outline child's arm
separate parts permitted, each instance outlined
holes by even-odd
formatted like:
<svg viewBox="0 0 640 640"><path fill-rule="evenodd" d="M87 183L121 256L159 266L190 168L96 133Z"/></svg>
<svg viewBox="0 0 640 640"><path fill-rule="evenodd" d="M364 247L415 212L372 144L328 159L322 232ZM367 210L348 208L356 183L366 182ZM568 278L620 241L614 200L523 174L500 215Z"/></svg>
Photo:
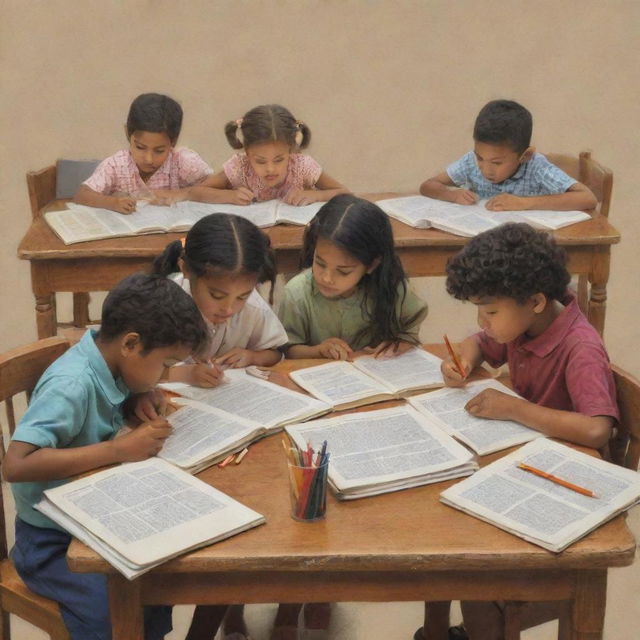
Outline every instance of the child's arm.
<svg viewBox="0 0 640 640"><path fill-rule="evenodd" d="M329 200L333 197L345 193L349 193L349 190L336 180L323 171L315 184L315 189L291 189L283 198L284 202L296 206L301 206L317 202L325 202Z"/></svg>
<svg viewBox="0 0 640 640"><path fill-rule="evenodd" d="M590 189L581 183L574 183L565 193L537 196L518 196L505 193L495 196L486 202L486 209L497 211L544 210L568 211L593 209L597 204L597 199Z"/></svg>
<svg viewBox="0 0 640 640"><path fill-rule="evenodd" d="M539 431L551 437L557 437L578 444L594 448L599 448L605 445L610 437L614 419L608 416L590 416L574 412L554 409L532 403L524 399L515 397L493 389L486 389L468 402L466 408L472 415L494 419L513 420Z"/></svg>
<svg viewBox="0 0 640 640"><path fill-rule="evenodd" d="M472 370L484 362L484 357L478 343L474 337L468 337L461 343L456 351L460 365L464 368L463 375L459 372L453 360L449 357L443 360L441 370L444 380L446 386L455 387L459 387L464 385L467 377Z"/></svg>
<svg viewBox="0 0 640 640"><path fill-rule="evenodd" d="M452 188L456 186L446 171L424 181L420 187L420 193L425 196L437 199L465 205L475 204L477 201L477 195L468 189Z"/></svg>
<svg viewBox="0 0 640 640"><path fill-rule="evenodd" d="M245 187L241 187L233 189L224 171L209 176L203 181L186 189L188 195L185 199L198 202L213 203L221 203L243 205L249 205L253 200L254 196L251 190Z"/></svg>
<svg viewBox="0 0 640 640"><path fill-rule="evenodd" d="M253 350L236 347L231 349L223 355L214 360L215 364L232 368L243 368L251 365L262 366L272 366L281 360L281 352L276 349Z"/></svg>
<svg viewBox="0 0 640 640"><path fill-rule="evenodd" d="M351 360L354 353L350 346L343 340L339 338L329 338L316 345L310 345L298 344L288 347L286 351L286 357L292 359L315 358L325 358L337 360Z"/></svg>
<svg viewBox="0 0 640 640"><path fill-rule="evenodd" d="M182 382L193 386L209 388L218 386L222 381L224 377L224 369L218 365L200 362L200 363L176 366L170 367L167 373L166 380L172 382Z"/></svg>
<svg viewBox="0 0 640 640"><path fill-rule="evenodd" d="M172 428L165 418L158 419L141 425L127 434L111 440L81 447L61 448L40 448L30 443L14 440L10 442L2 467L4 478L9 482L40 482L67 478L79 474L104 466L117 463L144 460L157 454L161 449L166 438L170 435Z"/></svg>
<svg viewBox="0 0 640 640"><path fill-rule="evenodd" d="M72 199L75 203L89 206L99 208L109 209L124 214L132 214L136 209L136 199L128 195L118 196L106 195L95 191L86 185L82 184Z"/></svg>

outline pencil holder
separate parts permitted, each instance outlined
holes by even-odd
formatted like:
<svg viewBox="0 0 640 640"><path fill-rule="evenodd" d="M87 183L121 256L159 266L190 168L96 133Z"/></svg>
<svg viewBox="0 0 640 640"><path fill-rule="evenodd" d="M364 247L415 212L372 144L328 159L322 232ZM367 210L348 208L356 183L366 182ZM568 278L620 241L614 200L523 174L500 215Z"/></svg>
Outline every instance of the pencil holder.
<svg viewBox="0 0 640 640"><path fill-rule="evenodd" d="M318 466L303 466L295 464L288 460L289 487L291 506L291 515L295 520L309 522L320 520L325 517L328 470L329 463L328 459Z"/></svg>

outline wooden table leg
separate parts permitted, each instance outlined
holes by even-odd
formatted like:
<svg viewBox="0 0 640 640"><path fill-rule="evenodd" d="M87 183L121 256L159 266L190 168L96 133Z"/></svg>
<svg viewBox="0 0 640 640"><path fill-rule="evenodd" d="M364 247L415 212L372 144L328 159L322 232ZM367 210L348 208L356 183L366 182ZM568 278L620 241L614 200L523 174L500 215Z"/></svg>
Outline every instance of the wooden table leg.
<svg viewBox="0 0 640 640"><path fill-rule="evenodd" d="M588 320L598 331L602 337L604 329L607 293L606 292L609 277L610 261L610 246L599 246L594 248L592 267L588 277L591 287L588 308Z"/></svg>
<svg viewBox="0 0 640 640"><path fill-rule="evenodd" d="M576 591L572 614L574 640L602 640L603 636L604 621L606 604L606 595L607 573L605 569L598 571L579 571L576 581Z"/></svg>
<svg viewBox="0 0 640 640"><path fill-rule="evenodd" d="M35 298L36 303L35 307L36 311L36 318L38 339L55 336L57 331L57 323L55 303L55 294L50 293L46 295L36 295Z"/></svg>
<svg viewBox="0 0 640 640"><path fill-rule="evenodd" d="M85 327L89 322L89 307L90 297L89 293L83 292L77 292L73 294L73 325L76 327Z"/></svg>
<svg viewBox="0 0 640 640"><path fill-rule="evenodd" d="M144 640L144 627L143 610L140 595L140 580L129 581L119 574L108 575L108 584L112 631L112 640Z"/></svg>

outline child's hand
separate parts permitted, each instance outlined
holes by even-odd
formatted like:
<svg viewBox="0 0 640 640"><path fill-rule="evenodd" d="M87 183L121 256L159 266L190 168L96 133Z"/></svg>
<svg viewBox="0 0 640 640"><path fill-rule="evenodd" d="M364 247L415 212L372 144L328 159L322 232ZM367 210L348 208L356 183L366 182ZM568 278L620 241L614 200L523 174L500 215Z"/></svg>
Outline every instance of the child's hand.
<svg viewBox="0 0 640 640"><path fill-rule="evenodd" d="M283 197L283 201L291 205L298 206L304 206L316 202L316 193L312 190L295 189L295 188L288 191Z"/></svg>
<svg viewBox="0 0 640 640"><path fill-rule="evenodd" d="M521 399L494 389L485 389L472 399L465 405L465 409L471 414L478 417L493 419L506 420L513 419L514 411L514 406L523 401Z"/></svg>
<svg viewBox="0 0 640 640"><path fill-rule="evenodd" d="M253 353L251 350L240 348L233 348L222 356L216 358L213 362L218 365L233 368L244 368L252 364L253 364Z"/></svg>
<svg viewBox="0 0 640 640"><path fill-rule="evenodd" d="M129 196L123 196L121 197L116 197L114 203L113 210L127 215L135 212L136 208L136 200Z"/></svg>
<svg viewBox="0 0 640 640"><path fill-rule="evenodd" d="M485 204L486 209L494 211L510 211L527 210L527 199L522 197L506 193L495 196L486 202L486 206Z"/></svg>
<svg viewBox="0 0 640 640"><path fill-rule="evenodd" d="M449 358L444 360L441 365L441 370L443 377L446 386L453 387L459 387L464 386L467 377L471 370L471 366L469 362L459 355L458 359L463 369L464 375L461 375L452 359Z"/></svg>
<svg viewBox="0 0 640 640"><path fill-rule="evenodd" d="M241 187L229 191L229 204L242 205L242 206L250 204L253 202L254 198L253 192L249 189L245 187Z"/></svg>
<svg viewBox="0 0 640 640"><path fill-rule="evenodd" d="M451 191L451 201L458 204L467 205L475 204L478 198L475 193L467 189L455 189Z"/></svg>
<svg viewBox="0 0 640 640"><path fill-rule="evenodd" d="M141 422L145 422L157 419L166 415L168 403L166 395L161 389L155 388L150 391L137 396L133 408L133 413Z"/></svg>
<svg viewBox="0 0 640 640"><path fill-rule="evenodd" d="M158 189L150 192L149 204L163 206L171 206L177 202L185 200L187 195L187 190L171 189Z"/></svg>
<svg viewBox="0 0 640 640"><path fill-rule="evenodd" d="M414 345L404 341L384 341L374 348L370 347L366 347L365 350L368 354L372 355L376 358L391 358L402 354L410 350Z"/></svg>
<svg viewBox="0 0 640 640"><path fill-rule="evenodd" d="M172 427L165 418L157 418L159 419L147 422L135 428L125 435L115 438L112 442L114 449L117 462L132 462L144 460L155 455L161 450L165 440L172 433Z"/></svg>
<svg viewBox="0 0 640 640"><path fill-rule="evenodd" d="M318 352L320 357L333 359L336 360L352 360L353 356L353 351L349 345L344 341L338 338L329 338L318 344Z"/></svg>
<svg viewBox="0 0 640 640"><path fill-rule="evenodd" d="M193 386L209 388L218 386L223 381L224 375L224 370L219 364L200 363L192 365L184 365L188 370L185 382Z"/></svg>

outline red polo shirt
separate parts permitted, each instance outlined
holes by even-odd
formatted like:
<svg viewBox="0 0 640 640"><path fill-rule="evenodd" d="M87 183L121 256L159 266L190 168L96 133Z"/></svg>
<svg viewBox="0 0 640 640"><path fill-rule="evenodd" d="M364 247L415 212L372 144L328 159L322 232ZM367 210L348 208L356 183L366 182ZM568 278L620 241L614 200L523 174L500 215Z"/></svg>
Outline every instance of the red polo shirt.
<svg viewBox="0 0 640 640"><path fill-rule="evenodd" d="M511 343L501 345L481 332L474 335L486 361L492 366L499 367L507 361L514 390L531 402L554 409L571 411L590 416L604 415L619 418L615 388L608 357L600 336L581 311L574 296L569 295L562 302L566 307L542 334L534 338L530 338L523 334Z"/></svg>

